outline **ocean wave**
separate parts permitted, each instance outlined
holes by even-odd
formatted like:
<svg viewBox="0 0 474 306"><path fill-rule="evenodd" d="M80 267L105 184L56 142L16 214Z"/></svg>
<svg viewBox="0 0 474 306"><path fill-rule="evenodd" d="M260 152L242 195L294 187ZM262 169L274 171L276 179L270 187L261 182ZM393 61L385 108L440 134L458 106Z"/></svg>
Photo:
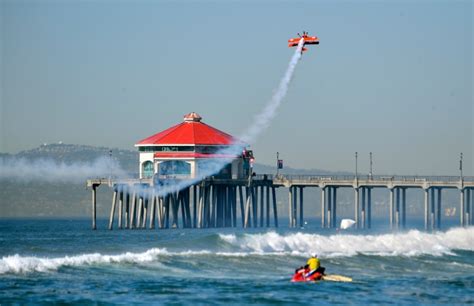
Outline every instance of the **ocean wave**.
<svg viewBox="0 0 474 306"><path fill-rule="evenodd" d="M474 227L467 228L456 228L443 232L429 233L413 230L407 232L376 235L363 235L339 234L328 236L316 234L298 233L284 235L273 232L258 234L227 235L221 234L220 238L243 252L259 253L263 254L272 253L283 253L306 256L313 254L318 254L324 257L354 256L359 254L385 256L409 256L430 255L439 256L453 254L452 250L463 250L474 251Z"/></svg>
<svg viewBox="0 0 474 306"><path fill-rule="evenodd" d="M0 274L12 273L45 272L55 270L61 267L70 266L76 266L100 264L123 263L144 263L154 261L160 255L169 253L166 249L153 248L142 253L136 253L128 252L116 255L103 255L99 253L77 255L75 256L67 256L55 258L45 258L30 256L21 256L17 254L12 256L5 256L0 261Z"/></svg>
<svg viewBox="0 0 474 306"><path fill-rule="evenodd" d="M18 274L36 272L45 272L54 271L64 267L77 267L89 265L120 264L128 263L131 264L137 264L154 263L159 262L159 257L217 256L226 257L240 257L268 255L288 255L285 253L277 252L262 254L258 252L218 252L207 250L191 250L172 252L164 248L153 248L144 252L140 253L127 252L122 254L112 255L105 255L98 253L84 254L72 256L68 256L53 258L15 255L3 257L0 261L0 275L5 274Z"/></svg>
<svg viewBox="0 0 474 306"><path fill-rule="evenodd" d="M329 236L305 233L281 234L270 232L259 234L243 234L239 235L231 234L218 234L218 240L225 244L226 250L215 249L211 247L197 250L169 251L165 248L153 248L140 253L127 252L115 255L106 255L98 253L65 256L54 258L15 255L5 256L0 259L0 274L16 274L54 271L64 267L77 267L91 265L124 264L144 264L149 263L160 264L160 257L178 257L197 256L204 260L210 256L214 257L287 256L307 256L316 253L325 258L354 256L359 254L385 256L410 256L429 255L440 256L453 254L453 250L461 250L474 251L474 227L468 228L455 228L445 232L427 233L414 230L403 233L375 235L338 234ZM229 245L232 249L228 249Z"/></svg>

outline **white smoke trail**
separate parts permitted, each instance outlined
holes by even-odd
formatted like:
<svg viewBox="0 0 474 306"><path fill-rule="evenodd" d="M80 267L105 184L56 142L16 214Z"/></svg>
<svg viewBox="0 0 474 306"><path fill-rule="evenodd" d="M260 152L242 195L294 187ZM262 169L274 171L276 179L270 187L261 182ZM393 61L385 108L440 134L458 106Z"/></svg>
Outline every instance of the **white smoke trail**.
<svg viewBox="0 0 474 306"><path fill-rule="evenodd" d="M5 179L14 181L25 182L37 181L52 182L82 183L87 179L93 177L106 177L111 176L123 177L127 175L121 168L117 161L104 157L101 157L92 162L77 163L70 163L58 162L51 159L38 159L32 160L24 158L0 158L0 179Z"/></svg>
<svg viewBox="0 0 474 306"><path fill-rule="evenodd" d="M293 77L295 68L301 57L303 45L304 45L304 39L302 38L299 42L296 50L294 54L291 59L283 78L281 80L276 92L274 94L263 110L263 111L256 115L254 123L247 130L241 137L242 140L248 143L253 143L261 132L269 126L270 122L274 117L276 113L277 108L279 107L287 93L289 85Z"/></svg>
<svg viewBox="0 0 474 306"><path fill-rule="evenodd" d="M300 60L304 43L303 37L299 42L294 54L291 59L286 71L270 101L266 104L263 110L255 116L255 120L239 138L246 143L249 144L253 143L262 132L267 128L274 117L278 108L281 104L288 91L288 87L293 77L296 66ZM204 169L199 173L199 177L193 180L183 181L173 185L160 187L158 191L158 195L163 196L181 189L185 188L202 180L202 178L212 176L220 171L236 157L240 155L245 147L243 144L235 144L227 148L221 150L216 153L216 155L230 156L227 158L216 158Z"/></svg>
<svg viewBox="0 0 474 306"><path fill-rule="evenodd" d="M105 158L100 158L91 163L77 163L67 164L63 162L57 162L51 159L44 159L30 160L22 158L0 158L0 179L5 179L26 182L35 181L58 182L82 182L88 178L95 177L107 177L111 175L115 177L127 177L126 173L120 167L116 161ZM267 128L274 117L278 108L286 95L297 64L301 56L304 40L301 39L295 52L291 59L287 69L276 91L271 99L260 113L256 115L253 124L242 134L241 139L248 144L253 143L263 130ZM162 196L182 189L198 182L203 178L211 176L219 172L236 157L240 155L245 147L242 143L233 145L216 153L216 155L228 156L228 158L217 158L210 161L205 169L200 169L199 177L193 180L188 180L179 182L171 186L159 186L158 195Z"/></svg>

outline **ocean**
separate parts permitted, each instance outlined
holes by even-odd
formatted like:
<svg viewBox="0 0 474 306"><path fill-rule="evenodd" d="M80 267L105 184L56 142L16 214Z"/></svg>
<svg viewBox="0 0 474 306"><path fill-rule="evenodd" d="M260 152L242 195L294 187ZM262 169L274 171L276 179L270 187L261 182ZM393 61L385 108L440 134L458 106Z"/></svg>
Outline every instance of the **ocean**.
<svg viewBox="0 0 474 306"><path fill-rule="evenodd" d="M320 229L316 219L305 228L251 229L244 230L240 228L206 229L106 230L106 220L99 220L97 232L90 230L90 220L15 220L1 219L0 224L0 304L68 303L73 304L161 304L190 305L254 304L258 305L317 304L474 304L474 227L462 228L455 226L431 233L415 229L395 232L385 229L358 231L336 231L332 229ZM290 283L294 270L305 263L308 257L314 253L318 254L327 274L337 274L353 277L352 283L322 281L313 283Z"/></svg>

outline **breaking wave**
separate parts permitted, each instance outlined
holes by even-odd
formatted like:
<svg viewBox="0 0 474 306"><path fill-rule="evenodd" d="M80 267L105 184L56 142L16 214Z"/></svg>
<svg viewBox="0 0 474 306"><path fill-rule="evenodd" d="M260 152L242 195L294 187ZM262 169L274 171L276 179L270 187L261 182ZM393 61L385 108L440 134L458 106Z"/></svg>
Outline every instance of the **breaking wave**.
<svg viewBox="0 0 474 306"><path fill-rule="evenodd" d="M408 256L431 255L438 256L451 255L453 250L463 250L474 251L474 227L467 228L456 228L443 232L428 233L414 230L403 233L397 233L377 235L355 235L339 234L328 236L314 234L298 233L283 235L273 232L258 234L244 234L240 236L232 235L220 235L221 239L237 247L243 251L265 254L275 252L306 256L313 254L318 254L323 257L330 257L353 256L359 254L385 256Z"/></svg>
<svg viewBox="0 0 474 306"><path fill-rule="evenodd" d="M115 255L102 255L98 253L73 256L68 256L56 258L46 258L32 257L16 255L3 257L0 261L0 274L11 273L41 272L45 272L58 269L58 268L66 266L75 266L110 263L138 263L149 262L155 259L160 254L167 251L166 250L156 249L151 249L143 253L132 253L128 252L123 254Z"/></svg>
<svg viewBox="0 0 474 306"><path fill-rule="evenodd" d="M30 256L24 256L16 255L3 257L0 261L0 274L13 273L42 272L53 271L63 267L68 267L89 265L110 264L117 264L124 263L139 264L157 261L159 256L172 256L179 255L183 256L190 255L207 254L211 252L207 251L201 251L195 252L191 251L187 251L176 253L169 252L165 249L153 248L141 253L136 253L128 252L116 255L103 255L99 253L86 254L73 256L67 256L55 258L45 258Z"/></svg>

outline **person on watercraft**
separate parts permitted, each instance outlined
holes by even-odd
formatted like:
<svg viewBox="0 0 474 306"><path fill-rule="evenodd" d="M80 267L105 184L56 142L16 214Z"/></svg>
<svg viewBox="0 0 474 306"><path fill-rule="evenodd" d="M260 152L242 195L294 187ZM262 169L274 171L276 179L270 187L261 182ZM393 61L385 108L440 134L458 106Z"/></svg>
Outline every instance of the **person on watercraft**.
<svg viewBox="0 0 474 306"><path fill-rule="evenodd" d="M307 262L307 266L309 267L309 271L306 275L306 277L308 277L317 272L321 273L324 276L325 268L320 266L320 261L316 254L314 254Z"/></svg>
<svg viewBox="0 0 474 306"><path fill-rule="evenodd" d="M295 270L295 274L302 274L304 275L306 271L305 267L301 266Z"/></svg>

